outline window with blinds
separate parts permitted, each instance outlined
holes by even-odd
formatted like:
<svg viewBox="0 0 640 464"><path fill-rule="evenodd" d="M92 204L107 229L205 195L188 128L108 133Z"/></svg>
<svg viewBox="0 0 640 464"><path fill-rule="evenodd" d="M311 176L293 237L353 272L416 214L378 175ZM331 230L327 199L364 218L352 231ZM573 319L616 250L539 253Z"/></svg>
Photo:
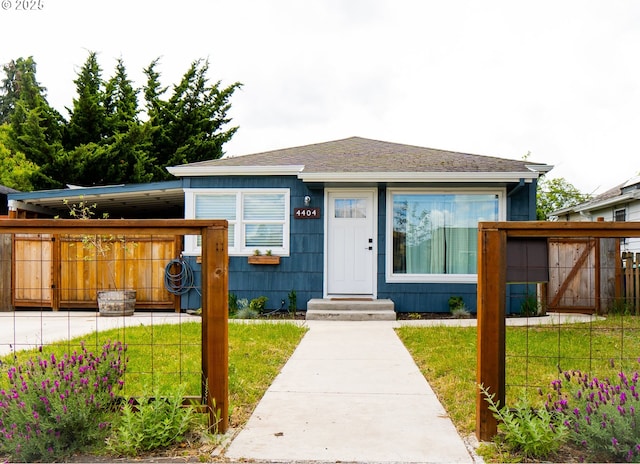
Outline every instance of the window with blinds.
<svg viewBox="0 0 640 464"><path fill-rule="evenodd" d="M245 189L241 190L219 189L203 189L199 190L187 190L185 200L185 217L199 219L227 219L229 226L229 255L251 255L257 249L263 253L270 249L273 254L288 255L289 213L289 191L284 189ZM201 252L201 237L193 237L185 242L185 252L196 253Z"/></svg>

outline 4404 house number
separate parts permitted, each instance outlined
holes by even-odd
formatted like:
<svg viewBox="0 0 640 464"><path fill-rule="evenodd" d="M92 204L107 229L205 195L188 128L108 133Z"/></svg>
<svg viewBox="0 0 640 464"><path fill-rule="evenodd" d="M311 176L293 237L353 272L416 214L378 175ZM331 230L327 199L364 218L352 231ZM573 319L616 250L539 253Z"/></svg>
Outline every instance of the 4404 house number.
<svg viewBox="0 0 640 464"><path fill-rule="evenodd" d="M306 207L304 208L294 208L294 218L299 219L319 219L321 216L320 207Z"/></svg>

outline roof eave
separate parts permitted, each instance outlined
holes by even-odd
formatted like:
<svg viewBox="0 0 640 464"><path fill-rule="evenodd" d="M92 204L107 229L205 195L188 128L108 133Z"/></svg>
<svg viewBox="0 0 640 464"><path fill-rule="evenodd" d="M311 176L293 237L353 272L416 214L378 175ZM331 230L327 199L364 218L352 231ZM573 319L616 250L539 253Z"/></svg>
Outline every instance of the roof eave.
<svg viewBox="0 0 640 464"><path fill-rule="evenodd" d="M297 176L304 182L387 182L406 183L419 182L440 183L473 182L493 183L498 182L519 182L523 180L528 183L538 178L538 173L532 172L354 172L320 172L308 173L303 171Z"/></svg>
<svg viewBox="0 0 640 464"><path fill-rule="evenodd" d="M578 214L590 213L593 211L616 205L634 200L640 199L640 192L630 193L616 196L605 200L593 202L588 202L561 209L550 213L550 215L557 216L575 213Z"/></svg>
<svg viewBox="0 0 640 464"><path fill-rule="evenodd" d="M173 175L179 177L225 176L243 176L252 175L257 176L292 175L296 175L304 169L304 165L288 165L246 166L208 166L183 165L179 166L169 167L166 169Z"/></svg>
<svg viewBox="0 0 640 464"><path fill-rule="evenodd" d="M640 198L640 192L635 192L614 197L601 201L593 203L587 204L581 207L578 205L574 207L576 212L589 212L595 210L600 209L611 206L621 203L626 202Z"/></svg>

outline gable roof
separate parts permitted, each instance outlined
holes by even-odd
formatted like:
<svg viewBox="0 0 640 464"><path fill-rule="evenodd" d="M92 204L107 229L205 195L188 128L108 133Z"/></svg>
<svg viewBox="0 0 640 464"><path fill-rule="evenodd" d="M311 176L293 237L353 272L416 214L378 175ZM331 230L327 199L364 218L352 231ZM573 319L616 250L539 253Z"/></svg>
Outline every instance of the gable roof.
<svg viewBox="0 0 640 464"><path fill-rule="evenodd" d="M636 200L640 200L640 176L635 176L620 184L615 186L585 202L550 213L551 216L558 216L576 213L588 213L592 211L618 205Z"/></svg>
<svg viewBox="0 0 640 464"><path fill-rule="evenodd" d="M192 163L168 168L169 172L179 177L229 175L296 175L304 181L399 181L420 180L443 181L481 179L496 181L510 181L537 178L540 173L549 171L552 167L545 164L449 151L374 140L357 137L351 137L345 139L246 155Z"/></svg>

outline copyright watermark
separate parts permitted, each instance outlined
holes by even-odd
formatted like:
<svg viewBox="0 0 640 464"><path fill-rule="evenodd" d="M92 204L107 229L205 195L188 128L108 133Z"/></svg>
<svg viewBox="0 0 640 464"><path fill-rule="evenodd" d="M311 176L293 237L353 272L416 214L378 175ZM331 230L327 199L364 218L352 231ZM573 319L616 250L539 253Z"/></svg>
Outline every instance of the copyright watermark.
<svg viewBox="0 0 640 464"><path fill-rule="evenodd" d="M44 0L0 0L0 8L6 11L10 10L21 11L36 11L44 9Z"/></svg>

